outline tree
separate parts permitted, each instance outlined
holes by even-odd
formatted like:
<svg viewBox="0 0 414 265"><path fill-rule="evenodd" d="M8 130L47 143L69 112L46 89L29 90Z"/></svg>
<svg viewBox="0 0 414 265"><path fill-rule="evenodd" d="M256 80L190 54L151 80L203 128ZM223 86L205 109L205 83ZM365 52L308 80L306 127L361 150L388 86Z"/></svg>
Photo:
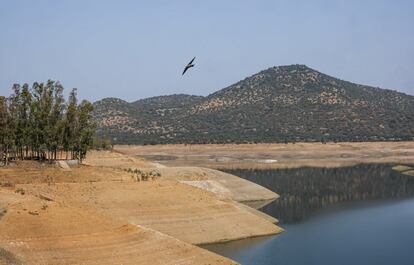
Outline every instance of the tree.
<svg viewBox="0 0 414 265"><path fill-rule="evenodd" d="M81 162L86 156L87 152L93 143L93 138L95 131L96 125L93 119L92 113L93 109L93 105L89 102L84 99L78 107L78 125L76 135L78 140L76 149L78 153L78 158Z"/></svg>
<svg viewBox="0 0 414 265"><path fill-rule="evenodd" d="M63 96L63 86L58 82L48 80L46 84L35 82L30 90L28 83L21 86L17 84L12 86L13 94L8 98L0 97L0 159L7 164L10 159L30 159L47 160L52 161L58 159L58 151L66 151L66 158L77 159L81 160L85 157L87 152L92 145L92 139L95 133L95 124L92 117L93 105L87 101L83 101L78 105L76 89L72 89L67 105Z"/></svg>
<svg viewBox="0 0 414 265"><path fill-rule="evenodd" d="M21 144L22 134L22 130L20 126L20 116L21 94L21 86L18 84L14 84L12 88L14 93L10 96L9 101L8 111L9 115L8 116L9 120L8 121L8 125L10 145L10 151L13 150L14 156L19 156L22 143Z"/></svg>
<svg viewBox="0 0 414 265"><path fill-rule="evenodd" d="M22 151L21 158L21 159L25 159L24 158L29 156L29 148L31 141L30 142L31 130L31 123L30 119L31 113L30 111L32 102L32 96L29 89L29 86L26 82L22 87L21 95L20 112L20 122L19 126L20 126L22 131L21 134L22 134L21 143L25 148L24 153L24 155Z"/></svg>
<svg viewBox="0 0 414 265"><path fill-rule="evenodd" d="M6 98L1 96L0 97L0 158L2 165L3 163L5 164L7 160L6 157L7 150L6 149L6 144L7 124L7 111Z"/></svg>
<svg viewBox="0 0 414 265"><path fill-rule="evenodd" d="M77 115L78 117L77 110L77 90L73 88L69 96L69 101L67 105L67 109L66 116L64 122L63 147L66 153L71 152L71 157L73 160L74 156L74 147L77 145L75 137L77 122Z"/></svg>
<svg viewBox="0 0 414 265"><path fill-rule="evenodd" d="M4 97L0 97L0 123L1 127L0 132L0 142L2 147L4 164L6 165L8 164L9 156L10 152L12 151L13 145L15 138L15 131L14 122L11 116L8 108L9 108L8 100Z"/></svg>
<svg viewBox="0 0 414 265"><path fill-rule="evenodd" d="M65 107L64 103L65 101L63 95L63 89L62 85L58 82L52 84L53 86L52 104L48 119L47 133L48 141L48 150L50 154L50 159L57 159L57 151L59 147L63 143L62 139L64 127L63 116L63 112Z"/></svg>
<svg viewBox="0 0 414 265"><path fill-rule="evenodd" d="M42 120L41 113L42 105L41 107L42 94L44 93L44 89L43 84L38 84L40 83L35 82L32 87L32 94L33 98L31 106L31 117L30 121L31 135L31 143L32 157L35 158L40 159L40 149L43 142L44 125L44 121Z"/></svg>

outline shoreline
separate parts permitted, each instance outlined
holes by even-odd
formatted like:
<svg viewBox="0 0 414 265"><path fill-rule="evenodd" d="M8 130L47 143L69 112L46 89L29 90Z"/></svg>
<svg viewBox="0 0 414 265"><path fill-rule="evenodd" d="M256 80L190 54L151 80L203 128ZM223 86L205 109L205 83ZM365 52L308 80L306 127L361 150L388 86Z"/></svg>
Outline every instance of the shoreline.
<svg viewBox="0 0 414 265"><path fill-rule="evenodd" d="M94 257L100 258L99 249L108 244L112 245L115 250L122 241L124 236L128 245L135 246L136 251L148 249L148 255L130 259L146 263L163 264L162 260L188 260L190 264L237 264L230 260L196 246L199 245L221 243L253 237L279 234L284 230L276 225L277 220L239 202L254 202L258 204L277 198L277 194L263 187L230 174L206 168L192 167L165 167L160 164L118 153L102 151L103 152L91 152L83 165L67 167L60 162L55 165L40 165L31 161L18 162L14 167L0 168L0 180L8 185L0 186L0 197L6 204L0 206L8 211L0 220L0 246L31 264L36 264L40 254L45 260L44 264L52 264L56 257L70 252L79 254L66 256L66 262L89 264L88 260ZM155 172L149 180L139 182L131 169L139 169L140 175ZM85 254L79 253L72 238L88 247ZM116 255L119 260L126 260L129 252L125 250ZM161 250L170 248L174 251L167 257L153 248ZM19 245L8 246L17 238L26 244L24 248ZM90 231L94 231L94 238L100 242L95 244L86 236ZM63 247L58 250L53 250L50 240ZM139 235L147 237L148 241L141 241ZM41 229L34 229L39 223L43 224ZM17 189L23 194L16 194ZM34 239L42 237L40 241Z"/></svg>
<svg viewBox="0 0 414 265"><path fill-rule="evenodd" d="M23 162L14 167L0 168L0 179L13 187L0 187L0 196L6 204L0 206L8 211L0 220L0 246L26 260L39 258L33 252L16 245L11 248L6 247L12 238L35 238L46 235L68 247L69 253L75 245L70 244L71 231L76 231L83 243L91 247L89 254L84 256L71 256L69 261L86 261L89 256L98 258L100 245L93 251L94 244L83 236L96 228L96 239L101 238L103 244L113 244L114 249L123 239L123 234L127 235L129 244L136 249L148 249L148 255L139 259L146 262L157 260L161 264L163 260L157 250L173 248L175 253L168 258L178 260L182 258L194 261L204 256L210 264L236 264L216 254L201 251L199 247L250 238L270 236L283 232L283 228L277 226L278 220L256 209L278 198L278 194L254 183L228 173L213 169L226 164L226 169L245 167L251 169L279 169L305 166L320 167L331 167L373 162L414 165L414 142L382 142L378 143L304 144L213 145L177 146L116 146L113 152L106 151L90 152L83 165L64 168L58 166L40 167L30 162ZM55 253L49 249L51 245L33 241L52 260L66 251ZM140 181L137 174L153 175L149 181ZM145 235L149 242L140 241L138 235ZM33 229L41 220L42 230ZM15 194L18 189L25 190L25 195ZM126 259L129 253L120 254L119 259ZM141 155L154 155L153 160ZM77 217L74 212L79 212L81 216ZM106 233L108 226L112 232ZM409 172L408 168L398 167ZM187 250L182 252L182 245ZM1 236L7 232L7 237Z"/></svg>
<svg viewBox="0 0 414 265"><path fill-rule="evenodd" d="M414 164L414 141L406 141L402 142L366 142L320 143L272 144L227 144L185 145L170 145L136 146L117 145L113 148L118 152L132 156L162 164L169 167L174 166L176 167L188 165L218 169L274 169L308 167L335 167L350 166L361 163L390 163L403 164L405 163Z"/></svg>

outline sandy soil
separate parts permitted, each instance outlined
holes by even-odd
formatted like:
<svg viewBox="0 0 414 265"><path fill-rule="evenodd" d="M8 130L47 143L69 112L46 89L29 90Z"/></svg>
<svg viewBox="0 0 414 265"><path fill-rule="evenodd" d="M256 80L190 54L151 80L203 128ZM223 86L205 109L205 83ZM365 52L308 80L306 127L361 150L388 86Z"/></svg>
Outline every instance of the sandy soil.
<svg viewBox="0 0 414 265"><path fill-rule="evenodd" d="M414 166L398 165L396 167L395 165L392 169L408 176L413 176L414 178Z"/></svg>
<svg viewBox="0 0 414 265"><path fill-rule="evenodd" d="M158 163L139 158L134 158L124 154L112 152L92 152L85 161L84 164L89 166L111 168L117 179L126 180L117 172L120 170L129 170L138 169L142 172L157 172L165 179L173 180L215 193L220 198L225 199L229 199L240 202L259 201L266 201L278 198L277 194L261 186L233 175L216 170L198 167L167 167ZM99 180L102 180L104 177L101 173ZM105 174L110 174L109 171L104 170ZM84 175L90 175L87 171ZM107 180L111 176L106 176ZM112 176L112 180L116 179Z"/></svg>
<svg viewBox="0 0 414 265"><path fill-rule="evenodd" d="M235 201L242 202L268 200L273 200L279 197L279 195L261 186L233 175L216 170L198 167L169 167L156 170L161 173L162 178L166 179L177 180L182 183L203 189L214 193L221 198L227 198Z"/></svg>
<svg viewBox="0 0 414 265"><path fill-rule="evenodd" d="M283 230L268 220L250 211L229 200L219 200L215 194L193 187L173 181L161 180L144 182L110 182L78 183L23 185L16 186L34 194L46 194L54 200L63 203L86 210L95 209L108 215L126 220L130 223L144 226L156 230L192 244L200 244L231 240L255 236L279 233Z"/></svg>
<svg viewBox="0 0 414 265"><path fill-rule="evenodd" d="M34 196L17 194L12 191L0 190L0 201L7 205L7 212L0 221L0 264L31 264L35 265L76 264L167 264L235 264L230 260L144 227L130 224L120 219L115 219L89 209L85 210L58 202L42 200Z"/></svg>
<svg viewBox="0 0 414 265"><path fill-rule="evenodd" d="M316 143L274 144L264 144L218 145L164 145L142 146L127 146L119 145L114 148L118 151L133 156L142 157L169 166L186 166L190 165L220 169L221 168L285 168L310 166L336 167L340 166L353 165L359 163L414 163L414 141L409 142L376 142L354 143L330 143L326 144Z"/></svg>
<svg viewBox="0 0 414 265"><path fill-rule="evenodd" d="M101 167L107 167L128 169L129 168L154 168L165 167L159 163L155 163L143 158L128 156L114 152L106 151L92 151L88 153L87 158L83 162L84 165L87 165Z"/></svg>
<svg viewBox="0 0 414 265"><path fill-rule="evenodd" d="M209 169L192 167L178 168L167 168L144 159L132 158L120 153L94 152L89 155L85 165L45 164L34 162L20 162L10 167L0 169L0 264L215 264L234 264L231 260L224 258L192 245L225 241L255 236L274 234L284 231L276 225L277 220L234 200L276 199L277 194L254 184L225 173ZM138 168L143 172L157 170L161 175L154 180L137 182L133 174L125 169Z"/></svg>
<svg viewBox="0 0 414 265"><path fill-rule="evenodd" d="M131 176L121 169L113 168L104 168L101 171L99 167L81 166L72 167L70 171L65 170L53 165L44 165L40 166L38 162L28 162L19 162L16 166L5 168L0 168L0 185L8 183L20 184L49 183L71 182L75 183L84 182L111 181L131 180Z"/></svg>
<svg viewBox="0 0 414 265"><path fill-rule="evenodd" d="M273 168L311 166L324 166L333 167L360 163L385 162L401 164L414 164L414 142L380 143L303 144L215 145L116 146L116 152L91 152L83 165L68 167L64 164L58 165L41 165L36 162L21 162L11 167L0 169L0 264L191 264L234 264L232 261L192 245L239 239L247 237L280 233L282 229L275 225L277 220L236 201L252 201L253 206L258 199L269 200L278 197L275 193L229 174L200 166L214 168ZM126 169L139 169L143 172L157 171L161 175L154 180L137 182ZM400 166L395 170L400 170L409 175L414 175L412 168Z"/></svg>

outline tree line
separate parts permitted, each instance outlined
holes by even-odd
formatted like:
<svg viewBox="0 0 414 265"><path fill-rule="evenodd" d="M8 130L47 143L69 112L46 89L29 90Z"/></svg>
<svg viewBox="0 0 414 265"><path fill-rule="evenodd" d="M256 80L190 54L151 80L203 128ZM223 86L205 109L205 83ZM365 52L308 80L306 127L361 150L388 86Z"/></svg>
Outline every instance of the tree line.
<svg viewBox="0 0 414 265"><path fill-rule="evenodd" d="M76 89L72 89L66 102L63 94L64 89L60 82L49 80L45 83L34 82L31 87L26 83L22 85L14 84L12 88L13 94L8 98L0 96L0 158L6 166L10 160L44 160L53 161L59 159L77 159L81 161L85 158L87 152L92 145L96 126L92 116L93 106L89 101L85 100L78 102Z"/></svg>

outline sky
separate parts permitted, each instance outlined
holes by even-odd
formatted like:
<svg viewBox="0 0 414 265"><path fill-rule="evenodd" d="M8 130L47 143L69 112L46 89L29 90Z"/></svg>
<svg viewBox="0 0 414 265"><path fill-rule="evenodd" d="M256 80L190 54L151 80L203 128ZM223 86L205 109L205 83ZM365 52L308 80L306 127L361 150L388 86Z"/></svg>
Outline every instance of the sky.
<svg viewBox="0 0 414 265"><path fill-rule="evenodd" d="M321 72L352 82L397 90L414 96L414 1L406 0L315 0L257 1L229 0L193 1L167 0L163 1L93 0L0 0L0 95L10 95L12 83L59 80L67 92L72 88L76 87L81 98L93 101L108 97L116 97L129 101L147 97L181 93L201 95L207 95L272 66L295 64L304 64ZM181 77L183 66L195 56L195 66Z"/></svg>

